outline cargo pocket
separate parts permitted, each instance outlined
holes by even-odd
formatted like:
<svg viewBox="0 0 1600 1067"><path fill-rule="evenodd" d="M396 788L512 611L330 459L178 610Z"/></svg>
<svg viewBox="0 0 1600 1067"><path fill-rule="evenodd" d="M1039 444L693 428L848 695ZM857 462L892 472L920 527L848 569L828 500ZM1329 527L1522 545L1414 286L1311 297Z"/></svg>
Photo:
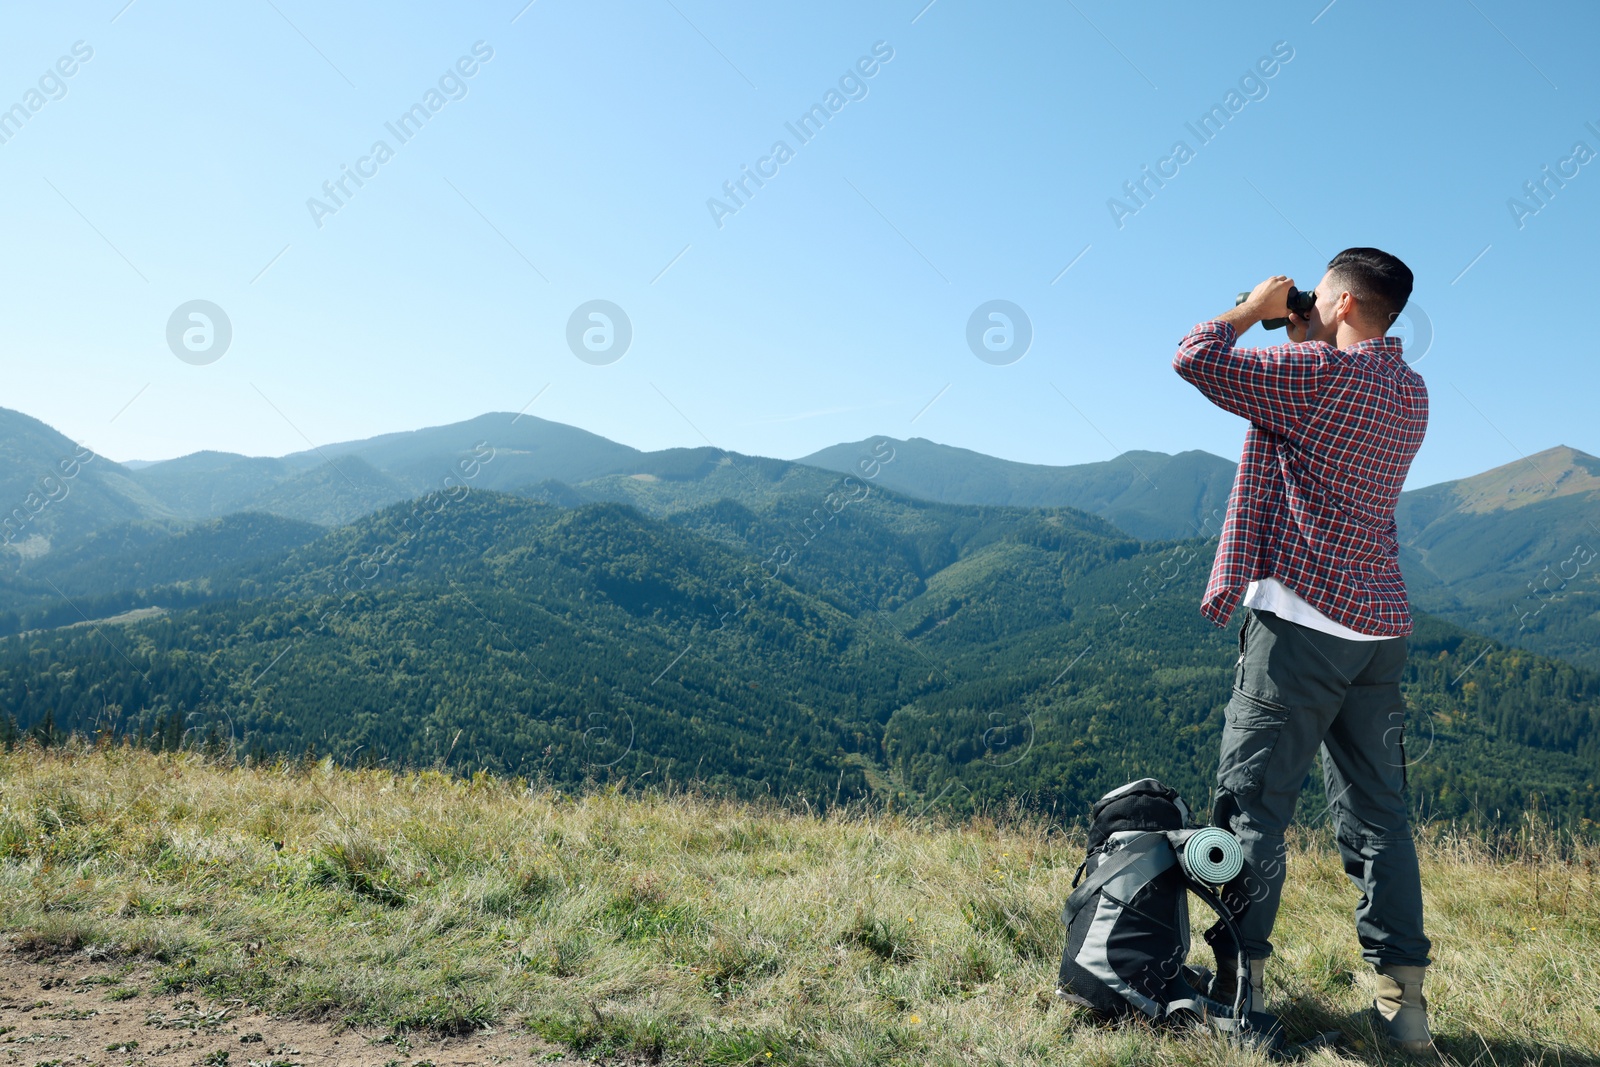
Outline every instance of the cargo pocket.
<svg viewBox="0 0 1600 1067"><path fill-rule="evenodd" d="M1220 787L1239 797L1252 797L1260 793L1273 752L1287 722L1289 710L1285 705L1256 696L1235 688L1226 709L1218 777Z"/></svg>

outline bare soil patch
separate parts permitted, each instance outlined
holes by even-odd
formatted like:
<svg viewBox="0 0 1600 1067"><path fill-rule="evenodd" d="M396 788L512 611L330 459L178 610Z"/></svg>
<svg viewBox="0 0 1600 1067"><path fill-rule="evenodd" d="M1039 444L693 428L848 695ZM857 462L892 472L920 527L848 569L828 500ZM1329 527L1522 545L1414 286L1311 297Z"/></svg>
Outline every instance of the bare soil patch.
<svg viewBox="0 0 1600 1067"><path fill-rule="evenodd" d="M80 951L43 958L8 944L0 948L0 1066L65 1067L87 1064L122 1067L139 1064L198 1065L205 1067L343 1067L434 1067L538 1063L553 1067L574 1067L581 1063L535 1037L503 1029L450 1039L337 1029L330 1024L269 1015L237 1002L218 1003L186 994L173 996L153 992L153 970L147 961L99 961Z"/></svg>

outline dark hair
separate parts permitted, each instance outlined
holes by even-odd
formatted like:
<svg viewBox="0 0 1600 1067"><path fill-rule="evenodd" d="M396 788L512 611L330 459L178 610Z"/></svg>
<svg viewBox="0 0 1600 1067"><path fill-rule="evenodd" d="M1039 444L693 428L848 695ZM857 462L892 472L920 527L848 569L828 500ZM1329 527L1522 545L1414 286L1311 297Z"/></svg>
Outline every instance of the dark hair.
<svg viewBox="0 0 1600 1067"><path fill-rule="evenodd" d="M1413 289L1413 273L1398 257L1371 247L1353 247L1340 252L1328 263L1328 269L1336 274L1357 299L1363 320L1370 326L1379 326L1388 330L1405 306Z"/></svg>

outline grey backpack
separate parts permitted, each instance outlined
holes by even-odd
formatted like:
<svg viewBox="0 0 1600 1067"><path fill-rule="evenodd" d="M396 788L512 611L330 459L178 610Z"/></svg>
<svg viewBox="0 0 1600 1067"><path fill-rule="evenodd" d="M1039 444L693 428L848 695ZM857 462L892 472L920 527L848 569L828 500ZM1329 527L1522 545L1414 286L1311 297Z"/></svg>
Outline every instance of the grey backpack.
<svg viewBox="0 0 1600 1067"><path fill-rule="evenodd" d="M1246 982L1238 980L1227 1003L1212 997L1214 978L1210 970L1186 964L1191 945L1188 894L1194 893L1218 914L1218 922L1205 936L1220 960L1226 955L1236 976L1249 973L1236 923L1248 900L1235 886L1211 886L1191 876L1190 869L1205 870L1204 862L1188 862L1183 856L1195 834L1217 835L1216 829L1188 829L1190 811L1176 792L1154 779L1141 779L1110 792L1093 807L1087 853L1061 917L1069 929L1059 974L1058 996L1107 1020L1138 1014L1160 1024L1198 1025L1218 1032L1255 1035L1252 1043L1278 1044L1281 1030L1273 1017L1260 1012L1242 1017Z"/></svg>

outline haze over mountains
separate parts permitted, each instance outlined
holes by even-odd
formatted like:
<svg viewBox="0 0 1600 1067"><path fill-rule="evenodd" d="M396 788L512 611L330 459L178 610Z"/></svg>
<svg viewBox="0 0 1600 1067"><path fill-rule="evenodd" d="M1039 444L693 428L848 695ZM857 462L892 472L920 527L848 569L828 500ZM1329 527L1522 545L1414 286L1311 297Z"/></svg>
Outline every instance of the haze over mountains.
<svg viewBox="0 0 1600 1067"><path fill-rule="evenodd" d="M13 494L0 587L0 678L5 707L20 730L111 729L169 747L207 737L262 756L313 747L348 759L493 767L565 781L635 775L697 779L729 793L800 792L822 803L866 794L969 806L1010 797L1078 806L1124 774L1154 767L1188 792L1203 796L1228 687L1232 637L1197 614L1233 465L1206 453L1131 453L1109 462L1056 468L1017 464L921 440L868 439L794 462L687 448L644 453L571 427L508 413L269 459L206 453L130 468L89 454L35 419L0 411L0 487ZM1536 792L1566 819L1600 817L1592 767L1600 756L1600 666L1592 521L1600 506L1600 460L1558 448L1507 468L1405 494L1400 515L1404 560L1419 616L1407 696L1445 759L1417 769L1435 813L1492 820Z"/></svg>
<svg viewBox="0 0 1600 1067"><path fill-rule="evenodd" d="M792 462L689 447L646 453L574 427L510 413L490 413L465 422L327 445L277 458L206 452L129 468L95 456L51 498L39 480L80 449L66 437L21 413L0 411L0 499L13 502L6 538L14 551L30 559L119 524L128 549L195 523L249 511L328 528L350 522L385 506L455 484L510 492L568 506L604 500L631 503L657 516L724 498L753 506L774 493L827 493L871 455L876 441L843 443ZM1473 477L1407 491L1397 511L1403 565L1414 604L1502 640L1600 668L1600 458L1560 445ZM1098 516L1133 538L1149 541L1216 536L1225 510L1235 464L1205 452L1128 452L1113 460L1060 467L1017 463L921 439L883 438L896 460L876 467L876 486L938 503L1038 508L1070 507ZM24 505L32 493L46 504L36 511ZM306 528L287 526L285 537L305 536Z"/></svg>
<svg viewBox="0 0 1600 1067"><path fill-rule="evenodd" d="M1148 541L1214 535L1219 532L1236 463L1197 449L1174 455L1143 451L1129 451L1110 461L1060 467L1018 463L920 439L893 442L898 456L895 466L884 471L881 482L885 488L939 502L1034 507L1073 507L1099 515L1132 536ZM834 471L853 471L855 460L871 441L835 445L797 461Z"/></svg>

